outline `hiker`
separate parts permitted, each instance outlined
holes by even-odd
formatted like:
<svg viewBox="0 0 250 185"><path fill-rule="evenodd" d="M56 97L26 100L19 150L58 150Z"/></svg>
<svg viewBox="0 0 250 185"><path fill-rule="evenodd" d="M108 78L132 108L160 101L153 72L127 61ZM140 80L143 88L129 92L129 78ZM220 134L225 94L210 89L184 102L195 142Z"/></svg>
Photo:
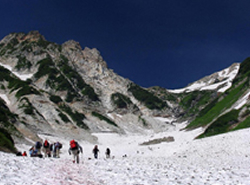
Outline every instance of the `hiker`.
<svg viewBox="0 0 250 185"><path fill-rule="evenodd" d="M34 157L37 156L37 151L33 145L29 150L30 157Z"/></svg>
<svg viewBox="0 0 250 185"><path fill-rule="evenodd" d="M99 150L97 145L96 144L93 150L95 160L96 159L98 158L98 154Z"/></svg>
<svg viewBox="0 0 250 185"><path fill-rule="evenodd" d="M42 144L40 141L37 141L35 145L35 149L37 150L37 154L40 155L41 154L41 150Z"/></svg>
<svg viewBox="0 0 250 185"><path fill-rule="evenodd" d="M59 155L60 151L61 147L62 149L62 144L60 142L56 142L55 144L54 142L54 148L53 153L54 151L54 157L59 158L61 157Z"/></svg>
<svg viewBox="0 0 250 185"><path fill-rule="evenodd" d="M46 139L45 142L43 144L43 150L45 157L51 157L50 144Z"/></svg>
<svg viewBox="0 0 250 185"><path fill-rule="evenodd" d="M27 154L25 150L22 155L23 156L27 156Z"/></svg>
<svg viewBox="0 0 250 185"><path fill-rule="evenodd" d="M72 152L73 156L73 163L75 163L75 160L78 164L79 162L79 154L80 152L83 153L82 147L79 145L79 143L74 140L71 140L70 143L70 147L68 151L70 156Z"/></svg>
<svg viewBox="0 0 250 185"><path fill-rule="evenodd" d="M22 156L22 153L21 152L17 152L16 155L17 156Z"/></svg>
<svg viewBox="0 0 250 185"><path fill-rule="evenodd" d="M38 152L35 146L32 146L30 150L29 151L30 157L38 157L42 158L42 154L38 154Z"/></svg>
<svg viewBox="0 0 250 185"><path fill-rule="evenodd" d="M110 156L111 152L109 148L107 148L105 154L106 154L106 158L110 158Z"/></svg>

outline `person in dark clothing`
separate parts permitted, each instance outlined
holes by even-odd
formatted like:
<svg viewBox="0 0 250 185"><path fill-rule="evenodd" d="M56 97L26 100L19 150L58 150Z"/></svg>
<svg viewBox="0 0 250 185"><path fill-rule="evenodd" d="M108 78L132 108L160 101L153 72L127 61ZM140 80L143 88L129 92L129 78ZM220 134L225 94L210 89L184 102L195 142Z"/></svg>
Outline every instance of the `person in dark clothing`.
<svg viewBox="0 0 250 185"><path fill-rule="evenodd" d="M106 158L110 158L110 156L111 152L109 148L108 149L107 147L106 151L105 155L106 153Z"/></svg>
<svg viewBox="0 0 250 185"><path fill-rule="evenodd" d="M46 139L45 142L43 144L43 150L45 157L51 157L50 144Z"/></svg>
<svg viewBox="0 0 250 185"><path fill-rule="evenodd" d="M73 156L73 163L75 163L75 160L78 164L79 162L79 154L80 152L83 153L82 147L79 145L79 143L74 140L71 140L70 143L70 147L68 151L70 156L72 152Z"/></svg>
<svg viewBox="0 0 250 185"><path fill-rule="evenodd" d="M96 144L93 150L95 160L96 159L98 158L98 154L99 150L97 145Z"/></svg>

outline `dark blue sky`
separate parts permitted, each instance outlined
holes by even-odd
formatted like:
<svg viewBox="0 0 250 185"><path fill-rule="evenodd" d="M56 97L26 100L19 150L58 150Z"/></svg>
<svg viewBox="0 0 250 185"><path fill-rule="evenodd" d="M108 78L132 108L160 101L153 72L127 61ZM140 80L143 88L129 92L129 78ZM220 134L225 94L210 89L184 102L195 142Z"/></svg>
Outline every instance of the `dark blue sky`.
<svg viewBox="0 0 250 185"><path fill-rule="evenodd" d="M192 82L212 73L228 67L235 62L241 62L250 55L250 1L246 0L152 0L75 0L68 1L64 0L2 0L0 8L1 15L0 19L1 23L0 36L2 38L12 32L23 32L27 33L32 30L38 30L47 40L61 44L66 41L72 39L78 41L82 47L97 48L110 68L120 75L131 80L144 87L159 86L171 89L181 88Z"/></svg>

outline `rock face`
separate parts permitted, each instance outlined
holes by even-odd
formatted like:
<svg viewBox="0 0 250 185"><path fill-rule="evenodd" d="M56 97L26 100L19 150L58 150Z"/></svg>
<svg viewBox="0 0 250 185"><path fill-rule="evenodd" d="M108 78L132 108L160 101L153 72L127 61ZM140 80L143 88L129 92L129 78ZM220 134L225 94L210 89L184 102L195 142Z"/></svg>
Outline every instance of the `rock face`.
<svg viewBox="0 0 250 185"><path fill-rule="evenodd" d="M66 137L83 138L90 141L96 140L91 135L92 132L116 132L120 133L135 132L143 132L148 129L159 130L159 128L167 129L167 125L159 120L150 119L152 115L169 115L172 110L160 99L145 89L138 86L138 92L130 90L132 86L137 86L133 82L118 75L108 68L106 63L97 49L91 49L86 46L83 50L78 42L71 40L60 45L47 41L38 31L32 31L27 34L23 33L12 33L3 38L0 42L0 65L2 71L0 84L1 84L0 94L3 102L13 114L17 115L13 124L17 130L11 134L16 138L16 142L20 141L20 133L25 138L36 140L39 138L39 134L54 134L58 135L62 134ZM155 99L164 105L160 109L151 108L147 105L154 104ZM141 96L145 96L149 99L153 97L154 99L145 103Z"/></svg>
<svg viewBox="0 0 250 185"><path fill-rule="evenodd" d="M240 120L245 121L249 113L249 106L243 107L250 102L244 97L248 96L248 75L250 58L243 62L243 68L239 71L241 64L234 64L226 69L203 78L180 90L169 90L159 87L143 88L129 80L118 75L112 70L108 68L106 63L98 50L85 47L84 50L78 42L71 40L60 45L48 41L37 31L26 33L12 33L3 38L0 43L0 126L14 137L15 143L39 140L39 135L55 135L71 139L84 139L90 142L96 142L96 138L90 134L94 132L114 132L122 134L131 133L159 132L171 129L180 121L184 121L193 127L204 126L204 121L208 125L213 125L212 130L218 127L217 122L211 123L217 118L229 111L234 109L233 103L237 104L240 114L234 111L235 119L233 126L231 122L225 124L230 126L226 131L237 126ZM230 103L224 108L220 103L226 96L225 104ZM211 110L216 106L216 114ZM191 122L198 117L198 121ZM239 92L236 97L235 92ZM246 85L241 88L242 84Z"/></svg>

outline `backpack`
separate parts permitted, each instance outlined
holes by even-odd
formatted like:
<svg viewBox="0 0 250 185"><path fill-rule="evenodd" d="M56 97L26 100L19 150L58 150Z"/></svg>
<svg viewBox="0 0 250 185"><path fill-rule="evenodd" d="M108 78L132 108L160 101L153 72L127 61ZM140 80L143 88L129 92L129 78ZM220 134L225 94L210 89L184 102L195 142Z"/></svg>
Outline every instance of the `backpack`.
<svg viewBox="0 0 250 185"><path fill-rule="evenodd" d="M77 142L75 140L71 140L70 143L70 148L73 149L77 149Z"/></svg>
<svg viewBox="0 0 250 185"><path fill-rule="evenodd" d="M45 147L43 148L48 148L49 147L49 143L46 139L43 146Z"/></svg>
<svg viewBox="0 0 250 185"><path fill-rule="evenodd" d="M36 149L40 149L42 145L38 140L35 145Z"/></svg>
<svg viewBox="0 0 250 185"><path fill-rule="evenodd" d="M61 149L62 148L62 144L60 143L59 142L58 148Z"/></svg>
<svg viewBox="0 0 250 185"><path fill-rule="evenodd" d="M62 148L62 144L58 142L55 143L55 148L61 149Z"/></svg>

